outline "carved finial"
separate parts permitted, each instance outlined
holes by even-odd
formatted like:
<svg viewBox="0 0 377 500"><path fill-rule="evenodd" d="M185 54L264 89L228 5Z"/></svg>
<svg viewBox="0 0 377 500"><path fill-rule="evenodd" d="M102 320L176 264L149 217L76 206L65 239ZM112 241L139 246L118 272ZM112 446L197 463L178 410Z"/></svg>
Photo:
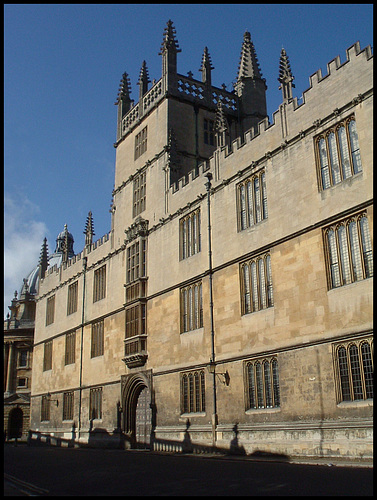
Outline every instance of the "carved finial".
<svg viewBox="0 0 377 500"><path fill-rule="evenodd" d="M179 49L178 41L175 39L176 31L171 20L168 20L166 28L165 26L163 37L163 41L161 47L161 53L160 51L159 55L165 54L164 53L169 50L172 51L176 53L181 51L181 49Z"/></svg>
<svg viewBox="0 0 377 500"><path fill-rule="evenodd" d="M238 76L237 80L244 78L262 78L262 74L260 70L258 61L253 43L251 40L251 35L247 30L244 35L244 39L242 45L240 61L238 71Z"/></svg>
<svg viewBox="0 0 377 500"><path fill-rule="evenodd" d="M228 131L228 127L226 118L223 111L223 107L221 102L219 99L216 112L215 129L217 141L217 147L222 147L226 145L226 135Z"/></svg>
<svg viewBox="0 0 377 500"><path fill-rule="evenodd" d="M146 64L146 63L145 59L142 64L142 65L138 82L139 88L139 98L141 99L143 96L148 90L148 83L150 83L150 81Z"/></svg>
<svg viewBox="0 0 377 500"><path fill-rule="evenodd" d="M122 78L120 82L120 85L117 98L115 103L113 104L117 105L121 102L130 104L131 100L130 96L131 92L131 86L129 77L127 73L125 73L127 72L123 73Z"/></svg>
<svg viewBox="0 0 377 500"><path fill-rule="evenodd" d="M94 229L93 222L92 213L90 210L87 217L87 219L84 233L85 235L85 245L87 246L91 245L93 241Z"/></svg>
<svg viewBox="0 0 377 500"><path fill-rule="evenodd" d="M40 275L43 280L48 267L48 253L47 238L45 237L42 245L40 257L39 261L40 271Z"/></svg>
<svg viewBox="0 0 377 500"><path fill-rule="evenodd" d="M211 70L215 68L212 65L211 59L207 47L204 47L204 52L202 57L202 61L201 68L198 70L202 72L202 83L207 83L210 87L211 83Z"/></svg>
<svg viewBox="0 0 377 500"><path fill-rule="evenodd" d="M294 89L295 85L291 82L293 82L294 78L292 74L288 57L284 48L282 48L280 58L279 72L279 76L278 80L281 84L278 90L282 89L283 98L283 102L290 102L292 99L292 86Z"/></svg>
<svg viewBox="0 0 377 500"><path fill-rule="evenodd" d="M68 260L69 247L68 236L68 231L67 224L65 224L64 227L64 238L62 244L63 255L62 256L62 262L67 262Z"/></svg>

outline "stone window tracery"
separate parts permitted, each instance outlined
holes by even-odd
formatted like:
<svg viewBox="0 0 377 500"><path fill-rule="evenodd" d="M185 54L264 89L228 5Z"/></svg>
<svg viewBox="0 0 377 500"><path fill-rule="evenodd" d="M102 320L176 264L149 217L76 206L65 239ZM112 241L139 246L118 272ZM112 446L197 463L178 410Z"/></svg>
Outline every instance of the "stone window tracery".
<svg viewBox="0 0 377 500"><path fill-rule="evenodd" d="M359 143L355 119L353 115L315 137L315 144L316 156L320 183L320 187L323 191L357 174L362 171Z"/></svg>

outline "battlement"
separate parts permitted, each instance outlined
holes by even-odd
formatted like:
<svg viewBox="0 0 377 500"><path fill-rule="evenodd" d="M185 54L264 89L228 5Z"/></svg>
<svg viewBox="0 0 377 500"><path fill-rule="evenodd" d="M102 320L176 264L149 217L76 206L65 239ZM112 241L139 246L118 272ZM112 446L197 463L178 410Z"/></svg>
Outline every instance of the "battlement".
<svg viewBox="0 0 377 500"><path fill-rule="evenodd" d="M110 241L110 236L111 232L104 235L90 245L86 247L80 252L75 255L66 262L62 262L60 266L56 264L53 266L47 269L45 277L42 282L46 280L50 276L56 275L65 271L75 266L75 264L79 263L84 257L88 257L90 253L90 263L87 265L93 264L103 258L103 252L99 251L102 246L106 243Z"/></svg>
<svg viewBox="0 0 377 500"><path fill-rule="evenodd" d="M342 64L339 55L327 63L327 74L323 75L320 68L308 78L310 85L303 93L301 104L295 96L290 102L281 105L272 115L272 122L270 123L267 117L260 121L256 129L252 128L246 131L243 138L239 137L234 140L228 145L217 149L211 157L204 163L199 165L197 169L193 170L173 184L170 189L171 194L175 194L195 180L208 170L212 171L216 174L219 162L227 162L228 167L222 171L232 175L231 167L232 156L253 142L253 149L248 151L248 164L262 162L284 149L291 141L298 137L302 138L312 130L318 127L335 110L339 111L334 103L338 99L340 109L347 100L344 96L349 95L348 101L350 105L360 102L372 88L372 67L370 67L370 79L366 78L364 95L353 95L353 88L347 85L347 77L339 70L350 71L353 64L368 63L373 57L372 51L369 45L362 50L358 41L346 50L346 60ZM330 90L335 94L330 106L322 99L321 106L315 105L315 111L318 119L313 122L313 99L321 99L321 91ZM223 182L223 177L218 173L214 180ZM288 123L289 132L282 127L283 122ZM340 86L344 87L344 93L339 92ZM234 159L233 163L238 164ZM322 87L326 85L328 89Z"/></svg>

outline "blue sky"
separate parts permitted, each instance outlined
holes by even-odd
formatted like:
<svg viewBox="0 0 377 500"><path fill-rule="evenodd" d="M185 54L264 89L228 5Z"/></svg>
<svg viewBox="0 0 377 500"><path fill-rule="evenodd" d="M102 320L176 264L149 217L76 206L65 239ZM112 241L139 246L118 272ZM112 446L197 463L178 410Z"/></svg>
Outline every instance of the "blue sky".
<svg viewBox="0 0 377 500"><path fill-rule="evenodd" d="M5 4L4 12L4 316L16 289L20 290L22 280L38 262L43 238L47 237L50 255L55 251L55 239L66 223L75 240L74 251L79 253L84 245L84 228L89 210L93 212L95 241L110 230L110 207L114 182L116 123L116 108L114 104L122 74L126 71L130 77L133 99L138 100L137 82L142 62L146 60L150 80L161 78L161 57L159 53L166 24L169 19L173 21L181 51L178 55L178 72L182 74L192 71L194 78L201 80L200 66L204 47L208 47L213 65L212 84L219 87L225 82L229 91L236 77L244 31L249 31L256 50L261 70L267 84L267 105L270 118L281 102L281 93L278 89L279 59L282 46L287 51L295 81L294 97L300 98L309 85L309 76L320 68L325 75L327 63L338 55L344 62L347 48L359 41L362 49L373 41L373 4L22 4Z"/></svg>

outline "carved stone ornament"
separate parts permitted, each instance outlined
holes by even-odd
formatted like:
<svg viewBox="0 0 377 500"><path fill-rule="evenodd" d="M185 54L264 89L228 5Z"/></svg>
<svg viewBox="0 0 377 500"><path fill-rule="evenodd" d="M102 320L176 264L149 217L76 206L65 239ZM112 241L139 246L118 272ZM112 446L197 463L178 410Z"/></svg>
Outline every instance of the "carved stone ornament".
<svg viewBox="0 0 377 500"><path fill-rule="evenodd" d="M146 220L140 217L138 217L135 221L130 227L125 230L126 235L125 242L128 243L137 238L138 237L146 237L148 234L148 227L149 221Z"/></svg>

